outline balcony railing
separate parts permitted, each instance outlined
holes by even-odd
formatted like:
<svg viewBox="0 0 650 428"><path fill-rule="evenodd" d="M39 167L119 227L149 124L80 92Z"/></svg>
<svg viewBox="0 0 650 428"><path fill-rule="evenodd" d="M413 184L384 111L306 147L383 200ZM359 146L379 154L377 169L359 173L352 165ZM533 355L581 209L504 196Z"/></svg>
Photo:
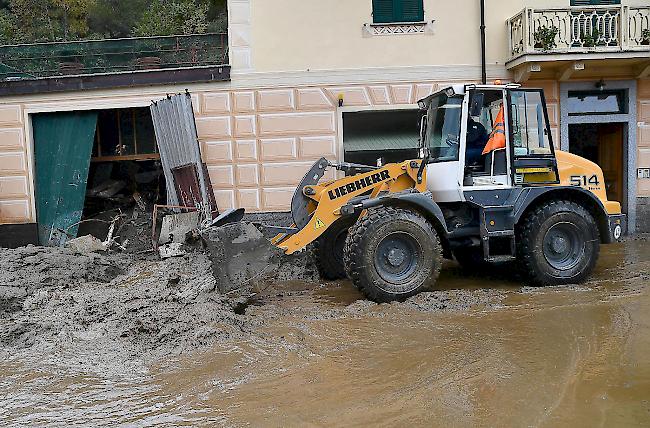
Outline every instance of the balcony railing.
<svg viewBox="0 0 650 428"><path fill-rule="evenodd" d="M227 33L211 33L210 34L131 38L84 41L43 43L0 46L0 80L18 80L70 75L84 75L129 72L139 70L158 70L220 65L228 63L228 48Z"/></svg>
<svg viewBox="0 0 650 428"><path fill-rule="evenodd" d="M650 29L650 6L635 7L627 6L581 6L575 7L541 9L527 8L507 21L509 37L509 60L528 54L582 52L650 51L650 39L646 36ZM556 33L554 39L548 40L544 43L539 41L540 30L543 26L551 30L550 34Z"/></svg>

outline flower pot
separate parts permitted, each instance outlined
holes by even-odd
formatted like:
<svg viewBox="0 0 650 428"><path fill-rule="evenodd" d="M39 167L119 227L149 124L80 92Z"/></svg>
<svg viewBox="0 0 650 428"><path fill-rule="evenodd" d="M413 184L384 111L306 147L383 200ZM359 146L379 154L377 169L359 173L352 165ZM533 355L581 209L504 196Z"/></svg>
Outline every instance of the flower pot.
<svg viewBox="0 0 650 428"><path fill-rule="evenodd" d="M645 39L640 42L641 45L646 45L644 46L650 45L650 39Z"/></svg>
<svg viewBox="0 0 650 428"><path fill-rule="evenodd" d="M151 56L152 57L141 57L136 59L136 64L139 69L149 70L154 69L159 69L161 66L161 60L159 57L155 57Z"/></svg>

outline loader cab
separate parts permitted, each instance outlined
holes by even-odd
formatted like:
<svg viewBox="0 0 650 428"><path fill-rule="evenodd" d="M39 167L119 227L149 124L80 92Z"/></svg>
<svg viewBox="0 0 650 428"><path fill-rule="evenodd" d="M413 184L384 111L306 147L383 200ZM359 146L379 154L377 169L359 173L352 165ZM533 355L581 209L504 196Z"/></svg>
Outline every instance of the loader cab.
<svg viewBox="0 0 650 428"><path fill-rule="evenodd" d="M464 192L474 190L503 189L521 185L551 184L558 182L558 174L543 93L542 89L523 89L516 85L456 85L433 94L419 102L421 108L426 109L421 128L421 141L423 152L428 155L427 187L439 202L452 202L464 200Z"/></svg>

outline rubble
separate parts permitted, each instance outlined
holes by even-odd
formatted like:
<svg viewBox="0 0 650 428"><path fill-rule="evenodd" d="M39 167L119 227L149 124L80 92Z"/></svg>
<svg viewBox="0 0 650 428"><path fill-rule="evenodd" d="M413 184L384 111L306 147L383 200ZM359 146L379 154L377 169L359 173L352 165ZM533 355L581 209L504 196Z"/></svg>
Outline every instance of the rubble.
<svg viewBox="0 0 650 428"><path fill-rule="evenodd" d="M123 266L129 265L123 256L114 254L100 255L95 253L79 254L69 249L53 247L30 246L14 249L6 249L0 248L0 260L2 264L0 271L0 314L20 308L27 297L44 288L64 288L77 285L82 285L88 282L99 283L109 282L124 272Z"/></svg>
<svg viewBox="0 0 650 428"><path fill-rule="evenodd" d="M106 245L102 241L95 237L91 235L85 235L80 237L69 240L66 242L65 247L75 252L80 253L87 253L101 251L106 251L107 249Z"/></svg>
<svg viewBox="0 0 650 428"><path fill-rule="evenodd" d="M269 286L269 281L298 279L311 281L317 287L318 276L308 253L289 257L276 252L263 256L270 245L250 222L209 229L193 244L178 244L183 253L161 259L151 253L135 254L116 251L91 252L93 245L104 245L98 239L85 236L69 242L75 249L31 246L16 249L0 249L0 260L3 265L0 277L0 346L16 349L28 348L38 352L46 352L54 347L76 349L80 346L94 346L92 352L123 352L130 358L143 355L153 360L162 356L209 345L219 340L250 334L258 321L244 314L242 309L253 295ZM243 262L244 252L258 244L258 252L252 251L254 261L241 277L228 269L230 256L238 263ZM90 247L83 247L82 242L88 243Z"/></svg>

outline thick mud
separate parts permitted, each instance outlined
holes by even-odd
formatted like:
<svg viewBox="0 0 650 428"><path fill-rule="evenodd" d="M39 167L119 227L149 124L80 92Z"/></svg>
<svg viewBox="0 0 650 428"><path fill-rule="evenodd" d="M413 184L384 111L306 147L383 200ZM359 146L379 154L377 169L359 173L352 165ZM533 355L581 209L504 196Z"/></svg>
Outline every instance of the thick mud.
<svg viewBox="0 0 650 428"><path fill-rule="evenodd" d="M587 283L573 286L534 288L521 283L507 268L480 275L464 272L452 262L445 266L436 291L416 296L403 303L377 304L364 300L348 281L321 283L311 280L309 263L303 259L302 280L260 280L235 293L219 292L208 256L198 252L165 261L91 255L84 261L63 249L52 256L66 261L69 269L58 269L59 263L41 263L43 249L1 250L0 309L0 425L31 426L339 425L514 426L648 426L650 415L650 241L645 237L603 247L596 272ZM33 251L35 260L14 251Z"/></svg>

